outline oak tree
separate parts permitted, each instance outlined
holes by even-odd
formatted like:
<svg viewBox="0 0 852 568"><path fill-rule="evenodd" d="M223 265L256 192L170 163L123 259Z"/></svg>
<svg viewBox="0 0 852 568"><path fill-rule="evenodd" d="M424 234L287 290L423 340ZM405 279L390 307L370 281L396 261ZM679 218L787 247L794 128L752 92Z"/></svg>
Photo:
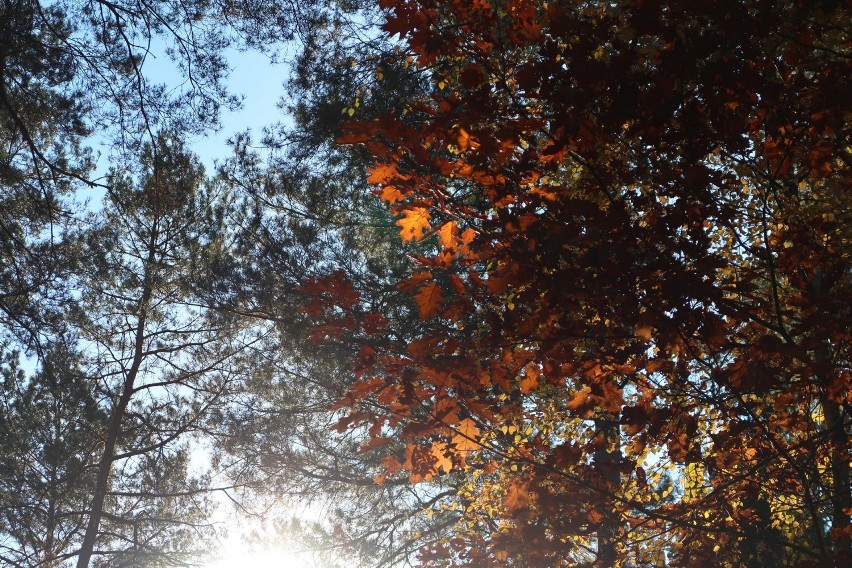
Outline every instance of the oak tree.
<svg viewBox="0 0 852 568"><path fill-rule="evenodd" d="M368 179L396 217L402 239L422 243L413 274L399 284L424 323L415 339L399 342L374 324L380 313L358 314L357 299L340 283L322 307L348 315L336 320L370 339L353 364L360 378L339 405L350 410L341 427L367 428L375 444L386 437L406 441L407 448L387 455L385 482L405 478L421 484L460 472L467 478L452 506L464 511L454 538L424 543L420 557L426 565L517 566L596 565L845 565L850 559L849 395L850 176L849 8L834 2L586 2L385 0L387 33L398 34L412 64L430 73L433 89L410 101L404 112L353 122L339 142L363 145L375 160Z"/></svg>
<svg viewBox="0 0 852 568"><path fill-rule="evenodd" d="M374 347L358 345L365 336L346 332L347 311L324 312L323 302L339 295L359 298L357 312L379 311L387 321L384 332L402 342L417 336L422 325L408 299L396 293L395 283L411 274L406 255L421 248L417 243L402 243L392 217L372 196L364 173L371 160L362 148L334 144L349 117L374 117L403 110L404 101L428 86L428 75L410 65L407 55L376 26L377 7L369 2L339 3L328 24L309 34L298 56L285 106L293 122L265 132L262 145L271 151L259 150L248 135L238 138L235 156L219 172L238 204L228 222L232 243L224 249L209 286L210 302L238 317L251 319L266 334L256 348L256 368L237 405L215 419L230 426L229 435L220 437L221 461L234 464L233 472L253 488L254 500L245 500L268 516L292 514L292 506L322 510L321 522L284 523L290 540L301 539L309 548L327 551L321 565L395 566L411 557L422 540L448 537L459 513L448 510L424 517L423 509L455 495L460 476L447 477L429 486L412 487L405 479L377 485L389 446L365 446L365 433L331 428L340 416L326 411L356 378L348 364L362 349L366 355ZM321 319L328 325L318 332Z"/></svg>

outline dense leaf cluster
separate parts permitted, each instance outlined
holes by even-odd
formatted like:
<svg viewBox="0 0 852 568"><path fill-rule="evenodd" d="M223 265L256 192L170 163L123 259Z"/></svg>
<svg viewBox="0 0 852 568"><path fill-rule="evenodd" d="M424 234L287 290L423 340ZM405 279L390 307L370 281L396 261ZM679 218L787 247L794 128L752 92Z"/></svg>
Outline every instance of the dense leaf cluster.
<svg viewBox="0 0 852 568"><path fill-rule="evenodd" d="M387 480L407 476L414 484L461 472L467 480L451 506L465 511L454 538L423 543L425 564L485 566L626 565L844 565L850 558L849 397L850 181L849 35L847 10L836 3L760 2L512 2L387 1L387 32L399 35L417 66L429 70L434 87L410 102L406 113L353 122L340 142L363 145L376 157L370 180L398 218L401 237L427 247L412 259L418 271L398 286L413 297L425 327L414 341L390 341L357 362L360 379L341 404L353 410L343 424L369 425L372 444L392 437L409 445L388 455ZM365 317L352 323L371 337L384 336ZM342 295L337 308L352 311L353 301Z"/></svg>

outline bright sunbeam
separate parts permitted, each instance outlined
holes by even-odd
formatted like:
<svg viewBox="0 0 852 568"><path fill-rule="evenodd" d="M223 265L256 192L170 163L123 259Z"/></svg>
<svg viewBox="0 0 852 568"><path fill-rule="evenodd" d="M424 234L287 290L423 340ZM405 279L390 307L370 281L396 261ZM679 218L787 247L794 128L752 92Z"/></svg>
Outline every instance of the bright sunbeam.
<svg viewBox="0 0 852 568"><path fill-rule="evenodd" d="M230 547L223 547L222 558L207 564L205 568L240 568L244 567L259 568L312 568L313 566L307 557L301 558L295 553L280 549L265 549L252 551L238 544Z"/></svg>

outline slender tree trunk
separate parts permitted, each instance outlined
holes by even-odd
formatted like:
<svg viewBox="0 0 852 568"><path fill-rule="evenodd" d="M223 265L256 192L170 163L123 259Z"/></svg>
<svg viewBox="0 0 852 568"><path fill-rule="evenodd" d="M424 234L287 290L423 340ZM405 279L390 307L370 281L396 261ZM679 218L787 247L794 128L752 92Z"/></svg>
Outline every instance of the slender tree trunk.
<svg viewBox="0 0 852 568"><path fill-rule="evenodd" d="M612 416L605 416L604 419L595 419L596 436L602 436L602 446L594 452L594 463L600 474L601 479L609 491L616 491L621 482L621 478L618 467L621 457L621 452L619 442L619 427L616 418ZM597 558L596 565L602 568L608 568L615 566L617 558L617 541L619 537L619 519L613 517L611 511L605 511L605 515L597 532Z"/></svg>
<svg viewBox="0 0 852 568"><path fill-rule="evenodd" d="M850 514L852 514L852 491L850 485L849 440L843 420L843 414L835 402L828 400L823 400L823 409L832 444L831 455L832 487L832 531L839 535L834 539L835 551L835 558L838 566L847 565L852 561L852 539L849 534L850 526Z"/></svg>
<svg viewBox="0 0 852 568"><path fill-rule="evenodd" d="M121 427L126 410L132 396L134 383L141 362L142 344L144 333L145 316L143 312L140 316L137 327L135 351L133 362L127 374L119 400L114 409L111 418L98 471L95 490L86 531L78 559L77 568L87 568L94 550L100 523L102 517L104 501L110 485L110 475L115 453L116 444L121 431Z"/></svg>
<svg viewBox="0 0 852 568"><path fill-rule="evenodd" d="M850 529L850 514L852 514L852 488L850 486L849 438L844 421L844 416L840 407L823 392L820 399L831 446L830 454L832 519L831 528L838 536L833 539L836 566L848 566L852 559L852 538L849 533ZM822 345L815 353L816 364L821 368L825 368L832 364L829 345ZM828 377L821 375L817 377L825 390L829 384Z"/></svg>
<svg viewBox="0 0 852 568"><path fill-rule="evenodd" d="M142 294L137 309L138 317L135 333L133 359L125 377L120 396L111 416L100 463L86 530L77 561L77 568L88 568L97 538L102 517L105 498L109 490L111 470L114 461L116 445L120 434L123 420L133 394L134 384L143 360L145 329L153 285L149 270L155 258L157 233L156 228L152 233L149 244L148 257L143 269L144 273Z"/></svg>
<svg viewBox="0 0 852 568"><path fill-rule="evenodd" d="M57 497L56 492L58 484L56 467L52 467L50 478L50 494L48 507L47 522L45 530L44 553L43 565L47 568L52 568L55 564L55 553L54 549L55 545L55 538L57 523Z"/></svg>

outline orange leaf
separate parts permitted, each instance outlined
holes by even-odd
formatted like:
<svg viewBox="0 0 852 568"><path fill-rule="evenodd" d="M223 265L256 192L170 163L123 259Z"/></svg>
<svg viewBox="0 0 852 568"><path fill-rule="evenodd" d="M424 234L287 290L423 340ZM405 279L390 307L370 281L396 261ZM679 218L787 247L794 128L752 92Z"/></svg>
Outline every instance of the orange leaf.
<svg viewBox="0 0 852 568"><path fill-rule="evenodd" d="M604 515L599 511L594 509L587 512L587 516L591 524L595 525L599 523L604 519Z"/></svg>
<svg viewBox="0 0 852 568"><path fill-rule="evenodd" d="M369 175L367 181L371 184L383 184L398 176L399 173L396 166L396 163L390 162L392 163L377 163L375 166L368 168Z"/></svg>
<svg viewBox="0 0 852 568"><path fill-rule="evenodd" d="M401 228L400 235L404 241L418 240L422 238L423 232L431 228L429 223L430 215L427 209L419 207L414 207L403 211L404 217L395 222Z"/></svg>
<svg viewBox="0 0 852 568"><path fill-rule="evenodd" d="M404 199L404 195L395 187L389 185L382 188L379 194L381 199L391 204Z"/></svg>
<svg viewBox="0 0 852 568"><path fill-rule="evenodd" d="M423 285L415 296L420 318L425 320L434 316L438 313L444 301L443 293L440 287L436 282L432 281Z"/></svg>
<svg viewBox="0 0 852 568"><path fill-rule="evenodd" d="M526 371L520 382L520 386L521 390L524 394L528 394L535 390L538 386L540 381L540 370L534 366L530 366Z"/></svg>
<svg viewBox="0 0 852 568"><path fill-rule="evenodd" d="M459 409L458 405L454 399L450 398L441 398L435 405L434 412L436 417L445 424L451 426L458 423L460 419L458 415Z"/></svg>
<svg viewBox="0 0 852 568"><path fill-rule="evenodd" d="M402 469L402 465L399 461L395 456L385 456L383 459L383 464L388 474L394 474L398 472Z"/></svg>
<svg viewBox="0 0 852 568"><path fill-rule="evenodd" d="M653 327L646 325L638 325L635 329L635 333L636 337L645 341L650 341L653 336Z"/></svg>
<svg viewBox="0 0 852 568"><path fill-rule="evenodd" d="M456 245L453 237L456 229L456 221L449 221L441 226L441 227L438 231L439 241L442 246L446 249L452 248Z"/></svg>
<svg viewBox="0 0 852 568"><path fill-rule="evenodd" d="M588 386L584 386L583 388L575 393L571 400L566 403L566 407L570 410L574 411L579 409L587 404L589 397L591 393L591 388Z"/></svg>
<svg viewBox="0 0 852 568"><path fill-rule="evenodd" d="M480 445L477 441L479 437L479 429L471 418L464 418L455 429L457 433L453 436L452 441L457 451L462 452L468 452L480 448Z"/></svg>
<svg viewBox="0 0 852 568"><path fill-rule="evenodd" d="M453 464L451 459L447 457L448 444L444 442L433 442L431 449L431 454L436 458L435 467L437 469L443 469L445 473L449 473L452 469Z"/></svg>
<svg viewBox="0 0 852 568"><path fill-rule="evenodd" d="M508 513L512 513L522 509L527 509L536 500L536 496L530 491L529 484L526 480L515 479L511 481L508 487L504 501L504 505Z"/></svg>
<svg viewBox="0 0 852 568"><path fill-rule="evenodd" d="M476 235L475 231L471 227L462 232L461 239L462 243L466 246L469 246L473 241Z"/></svg>
<svg viewBox="0 0 852 568"><path fill-rule="evenodd" d="M463 128L459 128L457 139L457 145L460 151L465 151L471 148L475 149L479 146L479 142L475 138L471 137L470 133Z"/></svg>
<svg viewBox="0 0 852 568"><path fill-rule="evenodd" d="M430 481L436 472L434 465L436 461L430 449L413 444L409 444L406 449L406 460L402 467L410 471L409 479L411 483L415 484L423 480Z"/></svg>

